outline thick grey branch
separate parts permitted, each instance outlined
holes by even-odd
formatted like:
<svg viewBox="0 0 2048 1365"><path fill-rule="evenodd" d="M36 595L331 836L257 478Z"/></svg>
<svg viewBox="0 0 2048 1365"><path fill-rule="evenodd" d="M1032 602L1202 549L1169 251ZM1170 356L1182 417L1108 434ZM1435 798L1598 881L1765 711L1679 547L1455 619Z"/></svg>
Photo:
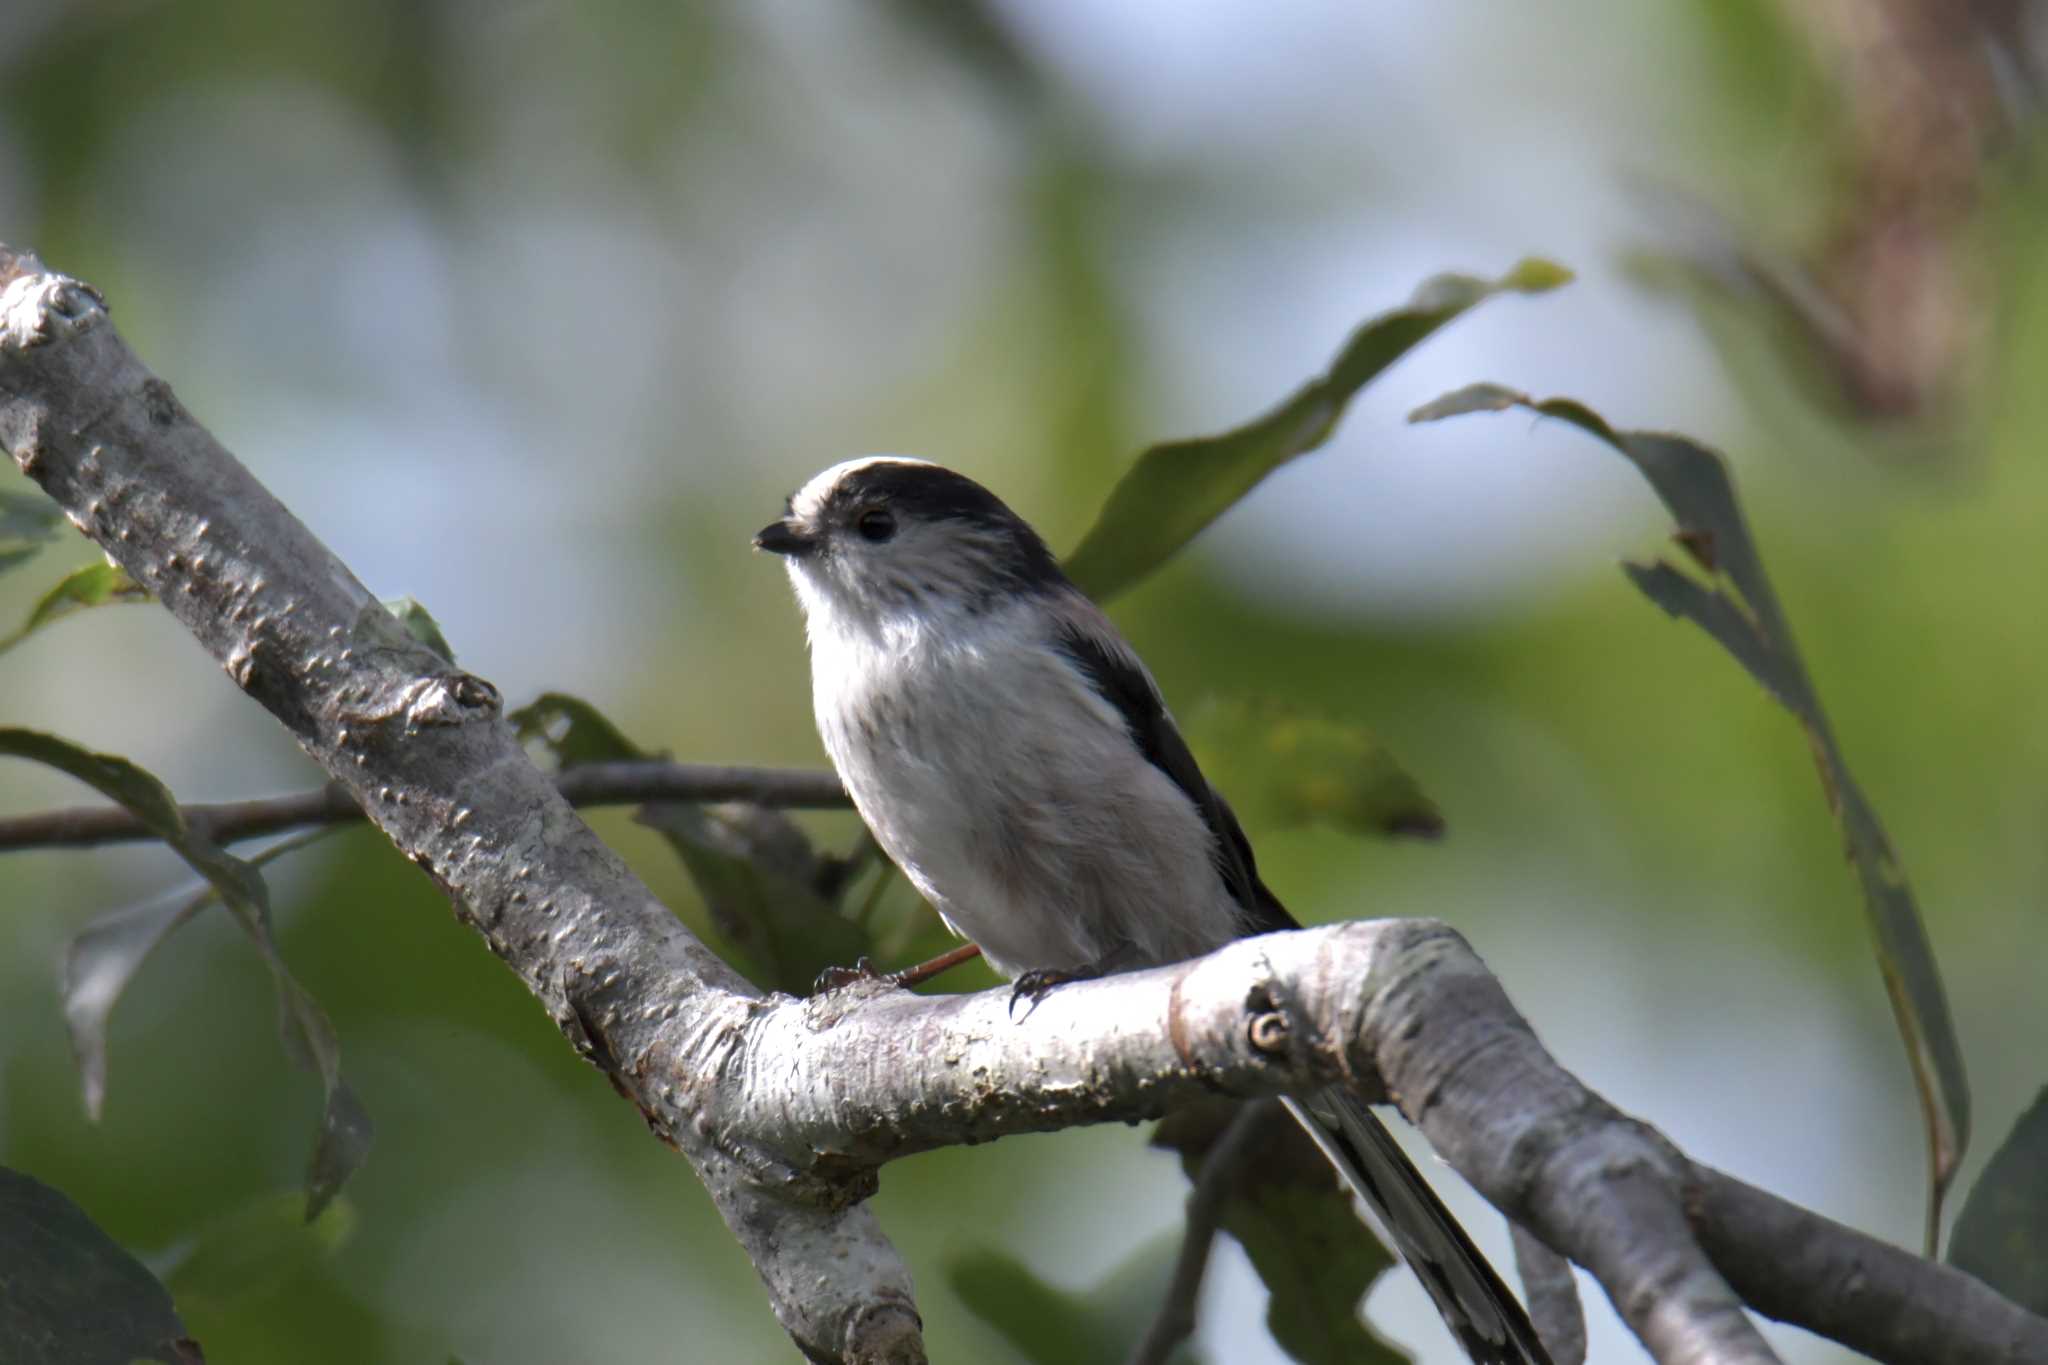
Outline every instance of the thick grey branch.
<svg viewBox="0 0 2048 1365"><path fill-rule="evenodd" d="M720 1109L745 1133L780 1136L777 1160L856 1170L939 1145L1096 1122L1153 1118L1184 1094L1221 1092L1251 1099L1346 1080L1370 1095L1390 1093L1446 1157L1498 1208L1595 1276L1659 1361L1772 1360L1739 1309L1740 1302L1888 1361L2048 1361L2048 1325L1959 1271L1923 1260L1691 1163L1655 1130L1618 1112L1557 1065L1460 937L1436 922L1378 920L1243 940L1197 961L1060 988L1019 1021L1009 1019L1007 991L928 1000L870 983L808 1001L770 999L751 1018Z"/></svg>
<svg viewBox="0 0 2048 1365"><path fill-rule="evenodd" d="M703 1096L673 1074L619 1064L659 1049L688 1077L718 1070L741 1037L757 993L687 932L580 820L523 751L488 683L456 670L413 639L337 559L199 426L118 339L93 291L0 247L0 441L73 520L194 633L241 689L265 706L382 830L453 898L457 911L523 979L576 1047L606 1070L657 1133L689 1157L743 1247L761 1272L777 1314L800 1348L817 1360L914 1361L923 1359L908 1271L855 1194L873 1178L787 1181L728 1150L716 1115L688 1107Z"/></svg>
<svg viewBox="0 0 2048 1365"><path fill-rule="evenodd" d="M884 1161L937 1146L1096 1122L1152 1118L1181 1095L1305 1093L1334 1080L1393 1098L1488 1199L1597 1278L1660 1362L1769 1361L1737 1298L1816 1331L1845 1336L1881 1360L1922 1360L1937 1339L1945 1359L2048 1360L2048 1326L1973 1282L1693 1166L1655 1131L1617 1112L1556 1065L1461 938L1430 921L1363 922L1239 942L1195 962L1061 988L1013 1023L1007 991L931 1000L870 982L809 1001L760 996L693 939L594 836L518 746L491 687L419 646L334 557L197 425L120 343L90 290L0 250L0 441L76 522L185 623L241 687L273 713L392 841L437 881L571 1039L696 1167L797 1344L815 1360L922 1360L909 1276L862 1203Z"/></svg>
<svg viewBox="0 0 2048 1365"><path fill-rule="evenodd" d="M828 772L676 763L665 759L584 764L555 776L556 789L572 806L583 807L679 800L704 802L742 800L767 807L805 809L844 808L850 803L836 775ZM314 790L223 803L195 803L181 808L189 824L223 845L295 828L356 821L364 815L346 787L333 783ZM0 851L38 847L85 846L153 839L154 835L124 808L103 806L62 809L0 819Z"/></svg>
<svg viewBox="0 0 2048 1365"><path fill-rule="evenodd" d="M1945 1365L1952 1362L2048 1362L2048 1325L1964 1272L1874 1240L1705 1166L1692 1164L1686 1200L1697 1238L1729 1281L1758 1312L1796 1324L1876 1359L1903 1365Z"/></svg>
<svg viewBox="0 0 2048 1365"><path fill-rule="evenodd" d="M1062 987L1019 1022L1010 1021L1005 991L934 1001L855 988L812 1002L769 1002L748 1022L745 1052L761 1062L739 1068L720 1107L748 1133L785 1133L783 1159L798 1163L808 1151L834 1152L834 1162L879 1163L936 1145L1090 1122L1153 1118L1184 1094L1220 1092L1249 1099L1345 1082L1372 1094L1385 1088L1488 1199L1594 1273L1660 1362L1767 1362L1775 1359L1691 1235L1680 1198L1685 1159L1651 1130L1615 1112L1556 1065L1461 938L1434 921L1374 921L1246 939L1188 963Z"/></svg>

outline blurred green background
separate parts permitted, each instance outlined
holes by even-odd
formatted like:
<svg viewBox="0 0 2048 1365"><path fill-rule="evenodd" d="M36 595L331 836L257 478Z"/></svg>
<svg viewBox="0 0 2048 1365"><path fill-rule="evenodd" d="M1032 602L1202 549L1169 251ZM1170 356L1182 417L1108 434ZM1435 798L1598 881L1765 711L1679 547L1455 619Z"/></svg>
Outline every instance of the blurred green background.
<svg viewBox="0 0 2048 1365"><path fill-rule="evenodd" d="M1253 826L1266 878L1302 918L1439 915L1465 931L1566 1066L1708 1162L1882 1237L1917 1244L1924 1168L1920 1120L1849 873L1799 729L1702 636L1653 610L1613 566L1659 550L1668 523L1635 472L1582 435L1515 415L1407 428L1409 407L1480 378L1589 400L1618 424L1682 430L1724 449L1840 740L1920 893L1972 1072L1978 1132L1961 1190L2042 1082L2048 627L2030 599L2047 571L2048 205L2029 122L2041 63L2019 7L1746 0L1094 5L1073 1L732 4L12 0L0 63L0 237L102 287L125 336L196 414L380 593L426 601L467 664L518 702L551 687L589 697L644 745L696 760L818 765L800 628L781 573L746 544L792 486L844 455L881 449L935 457L989 483L1066 550L1142 444L1243 421L1322 367L1350 328L1441 268L1493 273L1536 251L1580 272L1562 293L1487 302L1368 389L1328 449L1281 472L1114 612L1183 712L1207 697L1271 696L1374 727L1443 806L1450 835L1431 846ZM257 1277L219 1276L181 1307L214 1362L778 1360L792 1353L703 1192L412 868L360 831L277 866L283 949L335 1019L349 1072L380 1127L340 1249ZM144 847L0 857L0 1161L58 1186L158 1267L300 1179L318 1095L278 1048L265 969L217 911L173 938L115 1012L106 1116L84 1120L58 1005L54 962L81 924L183 881L169 853ZM1178 1223L1175 1161L1116 1128L937 1154L890 1167L876 1206L915 1268L935 1359L1021 1361L951 1290L948 1266L1005 1247L1054 1283L1085 1289ZM195 801L309 786L314 770L160 611L92 612L0 659L6 720L131 756ZM1216 1361L1278 1359L1259 1323L1264 1291L1229 1252L1207 1298L1202 1345ZM704 915L676 861L620 811L596 821L689 923ZM0 815L88 801L85 789L19 762L0 768ZM1368 1308L1393 1337L1442 1345L1418 1287L1390 1276ZM68 541L0 582L0 623L92 550ZM1594 1359L1640 1357L1591 1285ZM1501 1222L1460 1186L1456 1204L1503 1254ZM1836 1349L1774 1328L1788 1360L1841 1360Z"/></svg>

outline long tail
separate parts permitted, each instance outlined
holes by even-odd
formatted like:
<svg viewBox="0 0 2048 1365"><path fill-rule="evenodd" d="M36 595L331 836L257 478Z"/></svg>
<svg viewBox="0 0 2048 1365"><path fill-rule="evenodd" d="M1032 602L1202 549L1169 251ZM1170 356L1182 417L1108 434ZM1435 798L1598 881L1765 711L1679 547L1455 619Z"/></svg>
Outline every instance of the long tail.
<svg viewBox="0 0 2048 1365"><path fill-rule="evenodd" d="M1360 1099L1342 1088L1330 1087L1305 1102L1287 1098L1282 1102L1389 1232L1402 1258L1419 1278L1454 1336L1477 1365L1551 1365L1550 1358L1523 1308L1380 1121Z"/></svg>

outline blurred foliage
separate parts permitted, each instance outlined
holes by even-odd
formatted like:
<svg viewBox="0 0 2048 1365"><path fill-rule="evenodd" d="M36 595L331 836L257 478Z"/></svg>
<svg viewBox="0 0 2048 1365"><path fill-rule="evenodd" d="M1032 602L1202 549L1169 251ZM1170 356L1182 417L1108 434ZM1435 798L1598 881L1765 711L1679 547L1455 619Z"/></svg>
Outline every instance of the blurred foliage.
<svg viewBox="0 0 2048 1365"><path fill-rule="evenodd" d="M1225 1187L1218 1225L1241 1245L1270 1292L1265 1322L1292 1359L1311 1365L1389 1365L1409 1358L1377 1336L1358 1318L1358 1303L1382 1274L1397 1267L1393 1255L1372 1236L1365 1235L1350 1197L1315 1144L1280 1105L1268 1101L1248 1122L1255 1123L1248 1157L1239 1163ZM1182 1106L1159 1122L1152 1137L1153 1145L1176 1153L1189 1180L1194 1182L1240 1106L1222 1100Z"/></svg>
<svg viewBox="0 0 2048 1365"><path fill-rule="evenodd" d="M523 742L542 745L563 770L584 764L648 758L654 756L633 742L595 705L564 693L548 692L507 715Z"/></svg>
<svg viewBox="0 0 2048 1365"><path fill-rule="evenodd" d="M57 737L14 727L0 727L0 754L44 764L89 785L130 812L204 880L255 945L270 971L277 995L278 1028L288 1053L301 1068L319 1073L325 1094L319 1132L308 1160L305 1187L305 1219L313 1220L366 1158L374 1128L358 1096L341 1074L339 1040L323 1008L290 972L275 943L268 886L255 863L229 854L187 821L173 794L153 775L121 756L93 752ZM78 952L71 953L66 1017L76 1023L81 1014L70 1005L86 990L110 1008L128 977L163 937L185 922L203 901L172 902L164 916L153 916L144 932L97 940L103 954L83 963ZM97 1026L80 1052L90 1109L96 1112L105 1069ZM102 975L108 955L123 959Z"/></svg>
<svg viewBox="0 0 2048 1365"><path fill-rule="evenodd" d="M706 806L670 802L646 806L634 818L665 836L689 872L723 938L742 954L741 970L760 986L793 994L807 994L825 969L850 966L868 955L871 945L862 926L841 913L824 891L824 868L801 829L783 814L741 802Z"/></svg>
<svg viewBox="0 0 2048 1365"><path fill-rule="evenodd" d="M1736 454L1749 517L1857 774L1909 860L1950 982L1980 1123L2002 1132L2035 1096L2044 928L2048 627L2027 593L2047 572L2048 185L2034 128L2014 130L1972 220L1987 344L1935 425L1876 434L1787 372L1777 322L1739 293L1632 293L1602 253L1651 240L1600 193L1616 166L1655 167L1773 250L1801 250L1832 222L1852 118L1837 72L1775 0L1659 8L1590 0L1530 20L1495 5L1319 13L1314 32L1221 6L1132 43L1140 11L901 3L792 14L740 6L253 5L247 0L27 3L0 62L0 233L105 289L124 333L205 421L368 580L433 601L474 667L517 696L572 689L647 742L693 758L817 764L798 622L780 577L747 558L743 539L803 476L864 448L926 452L968 469L1067 546L1148 436L1223 426L1323 365L1349 325L1430 269L1550 251L1583 269L1574 289L1517 309L1486 308L1365 392L1324 459L1283 467L1223 529L1303 485L1333 491L1436 454L1386 412L1483 373L1581 393L1629 421L1681 424ZM1387 609L1374 584L1306 604L1268 556L1185 552L1118 603L1118 618L1184 716L1213 693L1370 725L1453 818L1444 844L1355 840L1246 813L1265 877L1302 917L1442 913L1476 941L1563 1060L1708 1159L1899 1241L1918 1235L1912 1101L1808 756L1749 681L1676 637L1606 567L1660 523L1581 521L1564 551L1523 548L1480 487L1417 544L1425 579L1484 549L1507 554L1501 593L1474 608ZM686 1338L705 1359L780 1359L788 1345L709 1202L411 867L363 830L274 870L281 949L333 1018L383 1141L349 1189L356 1233L257 1297L185 1312L211 1358L307 1362L658 1358ZM272 988L226 916L199 916L156 954L109 1023L113 1076L99 1123L81 1114L51 962L74 929L180 875L160 853L8 855L0 888L0 1161L61 1189L120 1242L166 1265L223 1217L295 1185L314 1124L265 1029ZM889 1168L879 1212L913 1266L947 1265L963 1229L1085 1297L1170 1225L1182 1190L1171 1162L1117 1130L931 1154ZM9 721L87 737L206 797L307 785L312 774L162 613L87 613L6 653ZM1066 1325L1001 1266L976 1301L1021 1329L1019 1347L929 1272L919 1300L936 1358L1023 1361ZM596 822L695 931L717 935L703 898L657 834L616 813ZM905 962L948 940L898 879L871 918L881 958ZM0 770L8 812L76 799L20 763ZM1211 1359L1251 1360L1272 1347L1218 1319L1200 1343ZM46 543L10 520L19 479L0 471L0 558ZM0 577L0 622L26 620L49 577ZM1500 426L1485 461L1546 460L1545 435ZM851 846L852 816L807 819L815 848ZM1611 1320L1593 1322L1595 1358L1623 1358ZM1841 1359L1796 1341L1788 1360Z"/></svg>
<svg viewBox="0 0 2048 1365"><path fill-rule="evenodd" d="M234 1311L236 1307L277 1293L347 1245L356 1220L353 1207L344 1197L333 1200L310 1222L305 1218L302 1201L291 1194L262 1196L211 1221L166 1277L170 1288L188 1312L220 1314Z"/></svg>
<svg viewBox="0 0 2048 1365"><path fill-rule="evenodd" d="M0 1267L0 1351L14 1365L77 1365L81 1362L121 1362L125 1365L176 1365L201 1359L162 1284L143 1266L96 1227L79 1207L56 1190L18 1172L0 1166Z"/></svg>
<svg viewBox="0 0 2048 1365"><path fill-rule="evenodd" d="M455 655L438 622L423 604L408 595L388 601L384 605L400 622L412 638L436 652L445 660L452 663Z"/></svg>
<svg viewBox="0 0 2048 1365"><path fill-rule="evenodd" d="M0 490L0 571L14 567L34 557L48 543L61 534L63 517L56 504L38 491L24 492Z"/></svg>
<svg viewBox="0 0 2048 1365"><path fill-rule="evenodd" d="M204 879L196 888L179 888L145 903L102 914L85 925L64 945L62 985L63 1012L80 1076L86 1114L95 1120L103 1113L106 1093L108 1023L114 1009L137 972L171 935L202 911L222 898L218 884ZM335 832L332 828L313 828L279 839L246 860L251 870L299 850Z"/></svg>
<svg viewBox="0 0 2048 1365"><path fill-rule="evenodd" d="M1443 816L1421 787L1371 732L1358 724L1304 712L1271 699L1211 698L1187 719L1188 739L1210 783L1229 796L1240 818L1277 829L1318 823L1359 835L1439 837L1444 831Z"/></svg>
<svg viewBox="0 0 2048 1365"><path fill-rule="evenodd" d="M868 955L871 945L863 914L848 918L838 903L848 883L844 861L817 855L804 831L783 813L741 802L710 804L659 801L638 808L634 822L661 834L690 876L718 933L706 936L733 967L765 989L805 995L826 968L850 966ZM548 693L509 716L523 739L544 744L561 766L650 757L592 704L566 694Z"/></svg>
<svg viewBox="0 0 2048 1365"><path fill-rule="evenodd" d="M2048 1314L2048 1089L2044 1089L2021 1115L2010 1134L1991 1157L1958 1214L1947 1259L2036 1314Z"/></svg>
<svg viewBox="0 0 2048 1365"><path fill-rule="evenodd" d="M1144 578L1279 467L1325 444L1358 391L1441 327L1494 294L1507 291L1539 294L1570 281L1570 272L1550 262L1529 257L1494 282L1465 275L1441 275L1421 284L1410 303L1366 322L1355 331L1328 370L1253 421L1219 435L1162 443L1146 450L1116 486L1091 529L1064 563L1068 573L1089 596L1105 602Z"/></svg>
<svg viewBox="0 0 2048 1365"><path fill-rule="evenodd" d="M1636 587L1673 617L1692 621L1723 647L1807 732L1825 793L1862 888L1880 966L1920 1094L1929 1134L1930 1170L1925 1255L1938 1251L1942 1200L1969 1143L1970 1119L1967 1077L1942 978L1913 893L1876 813L1849 772L1735 494L1727 465L1719 455L1683 437L1649 432L1618 432L1584 405L1568 399L1537 400L1482 382L1417 408L1410 420L1429 421L1466 413L1527 409L1574 425L1629 459L1651 484L1678 524L1673 539L1710 579L1705 585L1664 559L1623 566Z"/></svg>
<svg viewBox="0 0 2048 1365"><path fill-rule="evenodd" d="M955 1256L946 1268L949 1285L967 1306L994 1325L1024 1359L1036 1365L1066 1365L1070 1362L1124 1360L1140 1339L1172 1275L1177 1239L1163 1238L1147 1244L1085 1291L1065 1290L1047 1282L1016 1257L990 1246ZM1185 1345L1170 1357L1174 1365L1200 1365L1202 1355Z"/></svg>
<svg viewBox="0 0 2048 1365"><path fill-rule="evenodd" d="M39 598L20 627L12 635L0 636L0 653L10 649L33 632L83 610L112 603L149 601L149 594L118 566L107 561L69 572Z"/></svg>

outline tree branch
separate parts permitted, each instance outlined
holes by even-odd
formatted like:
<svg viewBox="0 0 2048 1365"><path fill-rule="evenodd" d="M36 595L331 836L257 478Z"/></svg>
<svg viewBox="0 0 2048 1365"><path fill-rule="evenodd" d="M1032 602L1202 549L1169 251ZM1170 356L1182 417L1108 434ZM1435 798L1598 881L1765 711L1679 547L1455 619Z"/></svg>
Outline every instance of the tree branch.
<svg viewBox="0 0 2048 1365"><path fill-rule="evenodd" d="M739 1042L759 994L688 933L578 818L524 752L489 684L458 670L413 639L338 560L195 422L119 340L93 290L0 248L0 442L73 520L192 631L238 686L269 710L398 847L449 893L457 911L520 976L579 1052L604 1068L657 1134L688 1157L767 1286L774 1310L800 1349L814 1360L892 1362L924 1359L909 1273L858 1196L872 1187L873 1175L781 1179L696 1102L687 1078L644 1068L648 1053L713 1065Z"/></svg>
<svg viewBox="0 0 2048 1365"><path fill-rule="evenodd" d="M1596 1277L1659 1362L1770 1361L1738 1299L1889 1360L1960 1359L2048 1360L2048 1326L1955 1270L1932 1265L1691 1164L1654 1130L1619 1113L1554 1063L1468 946L1444 925L1422 921L1363 922L1249 939L1192 962L1064 987L1013 1023L1006 991L931 1000L869 982L806 1001L762 996L686 932L573 813L501 717L496 690L417 644L337 560L194 422L120 342L91 290L0 249L0 441L84 529L193 632L239 686L270 710L526 983L565 1034L693 1165L766 1285L774 1311L812 1360L921 1361L924 1353L907 1271L863 1203L883 1162L932 1147L1086 1123L1153 1118L1182 1095L1307 1093L1333 1080L1392 1097L1485 1197Z"/></svg>
<svg viewBox="0 0 2048 1365"><path fill-rule="evenodd" d="M1873 1358L1898 1365L1951 1365L1952 1361L2015 1362L2048 1360L2048 1322L2022 1310L1965 1272L1877 1241L1696 1162L1687 1178L1686 1203L1699 1242L1730 1282L1757 1311L1834 1340Z"/></svg>
<svg viewBox="0 0 2048 1365"><path fill-rule="evenodd" d="M1529 1315L1555 1365L1583 1365L1587 1351L1585 1320L1570 1263L1519 1224L1509 1225L1519 1276L1524 1288Z"/></svg>
<svg viewBox="0 0 2048 1365"><path fill-rule="evenodd" d="M795 809L846 808L850 803L836 775L828 772L679 763L663 760L587 763L554 775L555 789L572 807L587 807L677 800L703 802L742 800L769 807ZM231 802L190 804L181 808L189 824L224 846L293 828L351 822L365 817L346 787L331 783L315 790ZM0 819L0 852L37 847L80 847L156 838L140 821L121 807L78 807Z"/></svg>

